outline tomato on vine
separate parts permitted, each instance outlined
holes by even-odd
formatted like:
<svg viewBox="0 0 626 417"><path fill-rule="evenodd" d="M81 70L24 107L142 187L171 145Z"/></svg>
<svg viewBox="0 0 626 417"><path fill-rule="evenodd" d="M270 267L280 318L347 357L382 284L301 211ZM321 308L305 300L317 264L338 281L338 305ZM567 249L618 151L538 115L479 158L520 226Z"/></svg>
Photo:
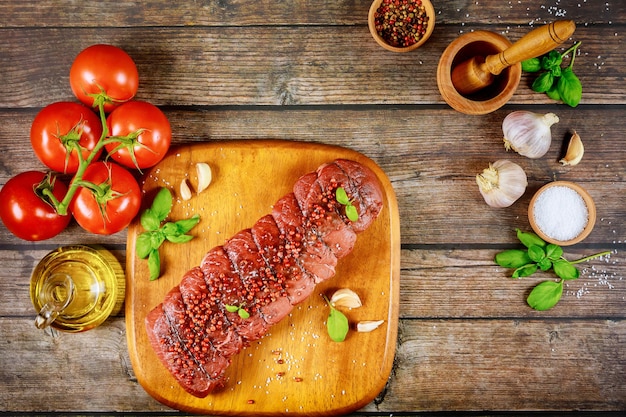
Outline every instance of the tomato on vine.
<svg viewBox="0 0 626 417"><path fill-rule="evenodd" d="M93 99L103 100L105 112L110 112L121 103L132 99L137 92L139 81L138 71L132 58L123 50L115 46L102 44L97 44L89 47L80 52L75 59L70 69L70 86L75 96L86 105L94 107L98 105Z"/></svg>
<svg viewBox="0 0 626 417"><path fill-rule="evenodd" d="M170 123L167 118L159 108L152 104L144 101L129 101L116 108L107 118L107 123L110 136L107 141L106 148L110 158L127 167L141 169L154 166L165 156L170 146L172 135Z"/></svg>
<svg viewBox="0 0 626 417"><path fill-rule="evenodd" d="M99 161L88 166L81 180L77 182L79 187L70 204L70 209L76 221L83 229L96 234L109 235L120 231L127 227L139 211L141 202L141 191L137 182L131 173L120 165L110 162Z"/></svg>
<svg viewBox="0 0 626 417"><path fill-rule="evenodd" d="M34 171L25 171L11 178L0 190L0 218L10 232L23 240L36 241L52 238L65 229L71 220L71 215L59 215L54 207L48 203L45 194L45 189L59 199L67 193L67 186L53 176L42 172Z"/></svg>
<svg viewBox="0 0 626 417"><path fill-rule="evenodd" d="M102 123L93 110L81 104L73 102L55 102L43 108L36 116L31 126L30 137L32 147L39 160L49 168L57 172L72 174L78 170L79 160L84 161L99 142L102 134ZM101 150L96 153L95 160L100 155Z"/></svg>

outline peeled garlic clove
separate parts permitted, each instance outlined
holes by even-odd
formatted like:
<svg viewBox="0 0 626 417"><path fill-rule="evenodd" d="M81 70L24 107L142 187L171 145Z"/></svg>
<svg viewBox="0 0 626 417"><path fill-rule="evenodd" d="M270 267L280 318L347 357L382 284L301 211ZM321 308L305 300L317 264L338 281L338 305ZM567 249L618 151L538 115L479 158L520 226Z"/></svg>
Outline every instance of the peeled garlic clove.
<svg viewBox="0 0 626 417"><path fill-rule="evenodd" d="M489 206L500 208L510 206L525 193L527 185L527 177L523 169L518 165L513 162L506 160L499 160L490 165L480 174L476 175L476 181L479 187L479 190L485 201Z"/></svg>
<svg viewBox="0 0 626 417"><path fill-rule="evenodd" d="M187 201L187 200L191 199L191 191L186 179L183 179L180 185L180 196L183 200Z"/></svg>
<svg viewBox="0 0 626 417"><path fill-rule="evenodd" d="M330 303L335 307L356 308L361 307L362 303L357 293L349 289L345 288L336 291L330 299Z"/></svg>
<svg viewBox="0 0 626 417"><path fill-rule="evenodd" d="M212 180L212 172L210 166L206 163L196 163L196 170L198 178L198 183L197 192L198 194L205 190L210 184Z"/></svg>
<svg viewBox="0 0 626 417"><path fill-rule="evenodd" d="M535 113L528 111L514 111L506 116L502 124L502 128L504 136L504 141L506 150L512 149L521 155L531 158L539 158L546 154L550 147L551 141L551 132L550 127L560 120L554 113L548 113L544 115Z"/></svg>
<svg viewBox="0 0 626 417"><path fill-rule="evenodd" d="M573 166L578 164L581 160L584 154L584 147L581 139L575 130L574 133L570 139L565 157L560 160L559 162L564 165L568 165Z"/></svg>
<svg viewBox="0 0 626 417"><path fill-rule="evenodd" d="M357 323L356 327L358 332L370 332L374 330L384 323L384 320L379 320L377 321L362 321Z"/></svg>

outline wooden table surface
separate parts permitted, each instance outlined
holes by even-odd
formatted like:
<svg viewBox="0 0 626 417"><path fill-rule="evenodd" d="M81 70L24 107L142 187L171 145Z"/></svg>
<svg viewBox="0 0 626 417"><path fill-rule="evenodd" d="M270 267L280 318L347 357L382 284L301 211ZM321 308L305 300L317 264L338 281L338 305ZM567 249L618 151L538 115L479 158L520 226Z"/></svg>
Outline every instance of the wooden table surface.
<svg viewBox="0 0 626 417"><path fill-rule="evenodd" d="M437 19L434 34L423 47L409 54L393 54L374 44L366 24L369 1L256 0L116 2L7 1L0 2L0 187L20 171L44 169L31 150L28 129L37 112L52 101L73 100L67 76L75 54L91 44L108 43L123 47L136 61L141 78L138 98L157 104L171 120L175 144L220 140L279 139L345 146L369 156L386 172L397 194L401 227L400 321L395 363L388 384L377 398L354 415L413 414L421 412L626 411L626 287L624 253L626 238L626 129L625 48L626 3L615 0L482 0L434 1ZM129 360L123 311L93 330L78 335L37 330L28 291L30 271L46 253L64 244L102 244L125 261L126 231L106 237L87 234L72 222L69 229L52 239L36 243L19 240L0 225L0 410L11 412L171 413L170 409L150 397L138 383ZM558 19L573 19L578 28L570 41L582 41L574 68L583 85L582 102L574 109L531 91L532 76L524 75L514 96L503 108L482 116L463 115L443 101L436 84L437 63L446 46L463 33L482 29L500 33L514 42L536 26ZM535 190L553 180L571 180L585 186L597 203L597 220L593 232L581 243L564 249L569 260L608 250L611 256L582 264L580 278L567 283L562 300L551 310L537 313L524 302L533 285L555 276L542 272L520 281L509 278L511 272L493 264L495 253L518 246L514 229L529 230L527 206ZM531 160L503 149L501 122L510 111L556 112L561 121L552 127L553 145L543 158ZM523 166L530 182L524 196L510 208L494 209L483 203L474 176L497 159L509 159ZM576 129L587 149L581 163L573 168L559 165L565 142Z"/></svg>

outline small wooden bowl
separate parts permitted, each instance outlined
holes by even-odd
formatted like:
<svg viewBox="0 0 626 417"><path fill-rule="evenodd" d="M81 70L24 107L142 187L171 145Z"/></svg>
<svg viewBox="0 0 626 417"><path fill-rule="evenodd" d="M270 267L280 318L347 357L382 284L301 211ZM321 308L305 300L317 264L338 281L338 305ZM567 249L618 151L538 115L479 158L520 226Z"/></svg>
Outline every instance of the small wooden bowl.
<svg viewBox="0 0 626 417"><path fill-rule="evenodd" d="M545 185L538 190L532 198L529 204L528 211L528 216L531 227L537 235L547 242L563 246L568 246L578 243L587 237L591 232L595 224L596 218L596 207L594 201L587 191L577 184L569 181L555 181ZM571 239L563 241L554 238L546 234L538 225L535 216L535 205L539 196L548 189L558 186L569 188L579 194L582 198L587 208L588 214L588 218L586 226L578 235Z"/></svg>
<svg viewBox="0 0 626 417"><path fill-rule="evenodd" d="M375 28L375 14L382 3L383 0L374 0L370 7L368 15L368 25L371 35L378 44L387 50L394 52L401 52L401 53L413 51L423 45L433 33L435 25L435 10L430 0L422 0L422 4L428 18L428 24L426 28L426 31L420 40L414 44L407 47L396 47L388 44L378 33Z"/></svg>
<svg viewBox="0 0 626 417"><path fill-rule="evenodd" d="M501 74L497 76L494 83L482 90L470 95L463 95L456 89L452 80L452 71L455 66L476 56L485 56L499 53L509 48L512 44L508 39L501 35L493 32L479 30L474 32L470 32L460 36L451 43L444 51L440 59L437 70L437 81L440 92L445 101L453 108L459 112L471 115L480 115L492 112L505 105L515 92L521 79L522 72L520 63L515 64L503 70Z"/></svg>

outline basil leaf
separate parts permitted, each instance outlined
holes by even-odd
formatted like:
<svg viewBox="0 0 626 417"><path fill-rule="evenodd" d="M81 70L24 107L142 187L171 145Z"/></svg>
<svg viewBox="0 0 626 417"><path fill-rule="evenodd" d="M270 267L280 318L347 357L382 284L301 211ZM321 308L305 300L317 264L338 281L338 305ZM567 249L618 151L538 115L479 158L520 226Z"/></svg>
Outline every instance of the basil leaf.
<svg viewBox="0 0 626 417"><path fill-rule="evenodd" d="M554 262L553 266L555 274L561 278L566 280L570 280L579 278L580 271L573 265L569 262L565 260L559 260Z"/></svg>
<svg viewBox="0 0 626 417"><path fill-rule="evenodd" d="M553 83L561 76L562 70L560 66L556 66L551 69L550 72L552 74L553 78Z"/></svg>
<svg viewBox="0 0 626 417"><path fill-rule="evenodd" d="M239 308L237 312L239 316L243 319L246 319L250 317L250 315L247 311L242 308Z"/></svg>
<svg viewBox="0 0 626 417"><path fill-rule="evenodd" d="M543 271L548 271L552 266L552 261L548 258L544 258L537 264L539 268Z"/></svg>
<svg viewBox="0 0 626 417"><path fill-rule="evenodd" d="M160 275L160 258L159 254L158 249L153 249L150 253L148 259L148 263L150 275L150 281L158 279Z"/></svg>
<svg viewBox="0 0 626 417"><path fill-rule="evenodd" d="M546 255L550 260L555 261L559 260L562 257L563 253L563 249L559 246L555 244L548 244L546 247Z"/></svg>
<svg viewBox="0 0 626 417"><path fill-rule="evenodd" d="M542 240L539 236L534 233L530 232L523 232L519 229L515 229L517 230L517 237L522 244L528 248L533 245L536 245L542 248L546 246L546 242Z"/></svg>
<svg viewBox="0 0 626 417"><path fill-rule="evenodd" d="M336 190L336 199L339 203L343 205L347 205L351 203L344 188L340 187L339 186Z"/></svg>
<svg viewBox="0 0 626 417"><path fill-rule="evenodd" d="M177 221L175 223L179 231L184 234L188 232L195 226L199 223L200 219L200 216L196 214L190 218Z"/></svg>
<svg viewBox="0 0 626 417"><path fill-rule="evenodd" d="M537 58L531 58L521 62L522 67L523 72L537 72L541 70L542 69L541 65L541 61L540 59L536 57Z"/></svg>
<svg viewBox="0 0 626 417"><path fill-rule="evenodd" d="M550 70L556 67L560 67L562 60L562 56L557 50L552 50L541 58L541 64L542 68L546 70Z"/></svg>
<svg viewBox="0 0 626 417"><path fill-rule="evenodd" d="M511 250L507 250L496 254L495 259L496 264L503 267L508 268L518 268L532 262L529 256L527 251L524 250L514 249Z"/></svg>
<svg viewBox="0 0 626 417"><path fill-rule="evenodd" d="M150 252L154 249L156 249L152 247L152 240L150 232L144 232L138 236L135 244L136 254L140 259L144 259L149 256Z"/></svg>
<svg viewBox="0 0 626 417"><path fill-rule="evenodd" d="M546 254L543 248L535 244L532 244L528 249L528 254L532 261L537 262L537 263L542 261L546 258Z"/></svg>
<svg viewBox="0 0 626 417"><path fill-rule="evenodd" d="M151 245L151 249L158 249L165 239L164 235L160 231L150 232Z"/></svg>
<svg viewBox="0 0 626 417"><path fill-rule="evenodd" d="M547 92L552 86L554 82L554 77L551 72L544 72L537 77L533 83L531 87L533 91L543 93Z"/></svg>
<svg viewBox="0 0 626 417"><path fill-rule="evenodd" d="M579 103L582 97L582 86L580 81L571 68L566 68L559 79L557 86L561 99L564 103L572 107L576 107Z"/></svg>
<svg viewBox="0 0 626 417"><path fill-rule="evenodd" d="M141 214L140 221L143 228L147 231L153 231L158 230L161 222L158 217L152 209L147 209Z"/></svg>
<svg viewBox="0 0 626 417"><path fill-rule="evenodd" d="M229 312L233 313L238 311L241 308L239 307L234 305L230 305L226 304L225 307L225 309Z"/></svg>
<svg viewBox="0 0 626 417"><path fill-rule="evenodd" d="M194 236L190 235L182 234L184 235L166 235L166 240L173 243L184 243L188 242L193 239Z"/></svg>
<svg viewBox="0 0 626 417"><path fill-rule="evenodd" d="M520 278L529 276L536 272L538 267L537 264L531 263L533 264L528 264L518 268L513 272L512 277L513 278Z"/></svg>
<svg viewBox="0 0 626 417"><path fill-rule="evenodd" d="M162 221L166 219L169 214L171 210L172 204L172 196L170 191L166 188L161 188L157 194L152 204L151 209L159 220Z"/></svg>
<svg viewBox="0 0 626 417"><path fill-rule="evenodd" d="M541 311L547 310L553 307L561 298L563 290L563 282L562 280L558 282L550 281L545 281L537 285L530 293L527 299L527 302L533 309Z"/></svg>
<svg viewBox="0 0 626 417"><path fill-rule="evenodd" d="M346 217L347 215L348 219L354 222L358 221L358 213L356 209L353 205L350 204L345 207Z"/></svg>
<svg viewBox="0 0 626 417"><path fill-rule="evenodd" d="M557 84L559 83L553 83L552 87L548 90L545 92L548 97L552 99L557 101L561 99L560 95L558 91L558 87Z"/></svg>
<svg viewBox="0 0 626 417"><path fill-rule="evenodd" d="M336 342L340 342L344 341L347 335L349 328L348 319L343 313L336 309L331 307L327 322L327 327L328 333L331 339Z"/></svg>

